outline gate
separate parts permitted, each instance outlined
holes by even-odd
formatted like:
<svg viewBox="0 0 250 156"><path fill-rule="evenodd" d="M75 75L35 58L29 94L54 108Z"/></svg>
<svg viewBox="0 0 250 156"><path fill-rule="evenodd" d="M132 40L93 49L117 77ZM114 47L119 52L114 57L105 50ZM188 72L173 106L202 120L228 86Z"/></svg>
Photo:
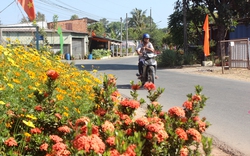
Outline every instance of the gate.
<svg viewBox="0 0 250 156"><path fill-rule="evenodd" d="M248 37L247 39L243 39L227 40L220 41L220 46L222 50L221 52L222 64L223 65L224 65L224 61L226 56L228 56L229 60L228 59L229 67L232 68L246 68L250 69L249 57L250 53L250 43Z"/></svg>

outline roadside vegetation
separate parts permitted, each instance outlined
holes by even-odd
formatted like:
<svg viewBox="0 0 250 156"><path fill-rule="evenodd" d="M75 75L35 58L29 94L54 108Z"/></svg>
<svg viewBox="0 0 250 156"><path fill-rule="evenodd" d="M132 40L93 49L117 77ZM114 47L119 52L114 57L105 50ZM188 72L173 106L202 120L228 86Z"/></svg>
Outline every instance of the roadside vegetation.
<svg viewBox="0 0 250 156"><path fill-rule="evenodd" d="M19 155L50 156L86 155L95 156L99 155L110 156L141 155L199 155L202 153L210 154L211 150L212 140L202 135L210 124L198 114L204 109L207 98L201 93L202 87L196 85L195 92L187 95L187 99L182 106L171 107L167 112L162 111L162 105L156 101L165 90L162 88L156 88L154 84L150 83L146 83L143 87L148 90L148 98L150 102L146 103L144 99L138 99L138 95L137 90L141 87L140 83L131 82L131 98L125 98L120 95L119 91L116 87L116 77L113 75L99 75L95 69L91 72L83 70L81 71L72 65L61 62L60 57L49 52L45 51L38 51L31 47L22 47L17 41L9 43L6 47L0 45L0 65L1 69L0 76L0 102L1 122L0 126L1 130L0 135L0 155L15 156ZM135 119L135 110L144 104L147 104L147 111L145 115ZM200 145L204 145L202 149Z"/></svg>

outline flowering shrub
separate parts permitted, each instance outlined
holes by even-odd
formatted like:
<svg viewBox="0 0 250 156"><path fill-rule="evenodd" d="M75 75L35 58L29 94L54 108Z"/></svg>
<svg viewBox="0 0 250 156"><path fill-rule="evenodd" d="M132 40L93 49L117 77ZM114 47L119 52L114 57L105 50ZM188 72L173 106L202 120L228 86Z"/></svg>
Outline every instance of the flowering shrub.
<svg viewBox="0 0 250 156"><path fill-rule="evenodd" d="M157 100L164 91L162 88L157 88L153 83L146 83L143 87L148 90L148 98L150 102L147 106L147 111L143 117L135 118L137 108L146 103L144 99L137 100L138 96L137 90L141 87L141 83L135 84L131 81L131 94L132 98L125 98L120 95L116 87L116 77L112 75L105 75L99 78L94 77L94 74L84 71L79 71L75 68L46 53L40 53L33 49L28 49L24 47L10 47L5 48L0 45L0 64L2 71L0 74L1 79L0 84L0 109L2 116L0 123L1 130L0 155L32 155L37 156L41 155L52 156L87 155L119 156L152 155L199 155L198 147L202 143L208 147L204 150L207 154L211 149L211 142L207 139L203 139L202 134L209 125L205 118L199 119L199 112L204 108L207 98L201 94L202 87L196 86L195 94L188 94L187 98L182 107L175 107L171 108L166 112L162 112L162 107ZM103 85L100 85L101 79L103 80Z"/></svg>

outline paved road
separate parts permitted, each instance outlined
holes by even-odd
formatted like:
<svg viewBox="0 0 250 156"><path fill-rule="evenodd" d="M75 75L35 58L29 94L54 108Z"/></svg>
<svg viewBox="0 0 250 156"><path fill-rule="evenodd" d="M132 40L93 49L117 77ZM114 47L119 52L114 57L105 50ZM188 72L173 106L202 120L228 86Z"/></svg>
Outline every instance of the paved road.
<svg viewBox="0 0 250 156"><path fill-rule="evenodd" d="M163 110L166 111L173 106L181 106L186 99L186 95L190 93L194 93L194 85L200 85L204 87L203 92L208 98L205 109L201 113L201 117L205 116L212 126L208 128L207 133L217 138L221 141L225 143L230 147L243 153L248 156L250 156L250 114L247 113L250 109L250 82L244 82L219 78L208 77L200 75L195 75L171 71L167 69L160 69L156 72L159 77L156 81L156 85L166 89L159 101L163 106ZM99 72L116 75L118 77L117 86L120 92L125 95L130 96L130 85L130 80L138 81L135 75L137 72L137 57L129 57L125 58L120 58L104 60L87 60L75 61L76 66L78 67L82 64L84 65L86 70L92 70L93 66L100 71ZM145 90L140 90L139 93L141 97L145 98L147 93Z"/></svg>

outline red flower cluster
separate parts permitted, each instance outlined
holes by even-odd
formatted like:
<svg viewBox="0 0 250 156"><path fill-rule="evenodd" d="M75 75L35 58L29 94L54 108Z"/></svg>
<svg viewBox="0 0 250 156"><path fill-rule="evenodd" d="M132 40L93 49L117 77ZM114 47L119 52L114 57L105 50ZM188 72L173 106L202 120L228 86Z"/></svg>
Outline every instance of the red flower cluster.
<svg viewBox="0 0 250 156"><path fill-rule="evenodd" d="M106 122L102 125L102 129L105 133L106 131L113 132L115 129L114 125L110 122L108 121L104 121Z"/></svg>
<svg viewBox="0 0 250 156"><path fill-rule="evenodd" d="M193 108L193 103L190 101L186 101L183 103L183 107L188 108L186 109L192 110Z"/></svg>
<svg viewBox="0 0 250 156"><path fill-rule="evenodd" d="M87 117L82 117L78 119L77 119L75 123L75 125L76 127L85 125L90 122L90 119Z"/></svg>
<svg viewBox="0 0 250 156"><path fill-rule="evenodd" d="M140 126L142 127L148 125L149 123L148 118L144 117L143 117L136 119L135 123L136 123Z"/></svg>
<svg viewBox="0 0 250 156"><path fill-rule="evenodd" d="M184 140L188 140L188 137L186 132L181 128L177 128L175 131L175 132L178 136L180 139Z"/></svg>
<svg viewBox="0 0 250 156"><path fill-rule="evenodd" d="M187 130L187 134L191 135L193 140L198 141L196 142L201 142L201 135L196 129L192 128L191 128Z"/></svg>
<svg viewBox="0 0 250 156"><path fill-rule="evenodd" d="M42 131L38 128L34 128L29 131L33 134L40 134Z"/></svg>
<svg viewBox="0 0 250 156"><path fill-rule="evenodd" d="M131 89L135 91L135 90L139 90L141 86L142 85L137 84L133 84L131 87Z"/></svg>
<svg viewBox="0 0 250 156"><path fill-rule="evenodd" d="M12 137L8 138L10 139L5 140L4 144L8 146L17 146L18 145L14 138Z"/></svg>
<svg viewBox="0 0 250 156"><path fill-rule="evenodd" d="M49 136L52 141L56 143L61 142L64 140L57 135L51 135Z"/></svg>
<svg viewBox="0 0 250 156"><path fill-rule="evenodd" d="M122 101L119 103L123 106L128 107L135 109L139 108L140 107L140 103L138 102L139 101L126 99Z"/></svg>
<svg viewBox="0 0 250 156"><path fill-rule="evenodd" d="M188 154L189 152L187 147L183 147L180 151L180 156L188 156Z"/></svg>
<svg viewBox="0 0 250 156"><path fill-rule="evenodd" d="M112 137L108 137L106 141L106 143L110 145L111 146L115 145L115 137L113 135Z"/></svg>
<svg viewBox="0 0 250 156"><path fill-rule="evenodd" d="M179 107L173 107L169 109L168 112L171 116L174 116L175 115L179 117L185 117L185 110L184 112L183 108Z"/></svg>
<svg viewBox="0 0 250 156"><path fill-rule="evenodd" d="M40 148L41 151L47 151L48 149L48 145L49 144L45 143L41 145Z"/></svg>
<svg viewBox="0 0 250 156"><path fill-rule="evenodd" d="M156 88L155 84L151 82L147 82L144 84L144 88L150 91L153 90L157 89Z"/></svg>
<svg viewBox="0 0 250 156"><path fill-rule="evenodd" d="M67 126L60 126L62 127L58 127L58 129L61 133L62 132L66 134L70 133L71 129Z"/></svg>
<svg viewBox="0 0 250 156"><path fill-rule="evenodd" d="M106 110L102 108L97 108L99 109L95 110L95 114L99 116L104 116L105 115L107 111Z"/></svg>
<svg viewBox="0 0 250 156"><path fill-rule="evenodd" d="M103 142L97 135L93 134L89 136L86 136L82 134L81 134L77 136L76 137L73 141L73 144L74 148L75 148L80 151L81 150L83 150L87 152L88 153L89 153L91 149L92 150L96 152L97 154L101 154L104 153L105 149L105 144Z"/></svg>
<svg viewBox="0 0 250 156"><path fill-rule="evenodd" d="M192 100L197 102L201 101L201 99L200 95L193 95L192 98Z"/></svg>
<svg viewBox="0 0 250 156"><path fill-rule="evenodd" d="M58 78L59 76L59 74L54 70L48 70L46 73L47 76L52 80L54 80Z"/></svg>

